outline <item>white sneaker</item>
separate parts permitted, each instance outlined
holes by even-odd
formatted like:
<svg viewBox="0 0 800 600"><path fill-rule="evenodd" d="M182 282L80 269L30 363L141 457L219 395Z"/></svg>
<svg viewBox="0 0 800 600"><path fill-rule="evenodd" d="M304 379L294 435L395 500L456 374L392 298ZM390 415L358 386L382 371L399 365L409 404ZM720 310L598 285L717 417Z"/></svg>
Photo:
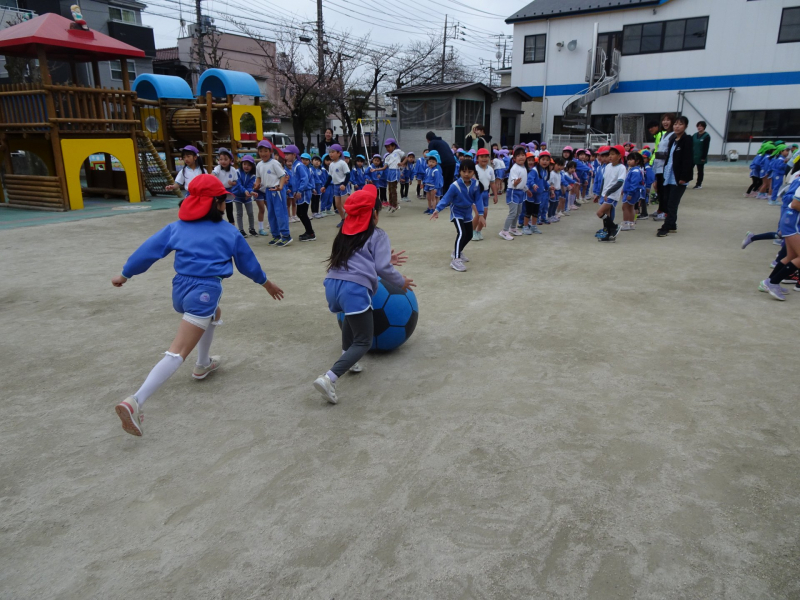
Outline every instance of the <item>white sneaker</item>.
<svg viewBox="0 0 800 600"><path fill-rule="evenodd" d="M138 402L135 397L130 396L115 407L115 410L122 423L123 430L128 433L135 436L142 436L143 432L143 412L140 408Z"/></svg>
<svg viewBox="0 0 800 600"><path fill-rule="evenodd" d="M620 231L629 231L633 229L632 223L628 222L623 222L623 223L620 228Z"/></svg>
<svg viewBox="0 0 800 600"><path fill-rule="evenodd" d="M329 375L325 374L318 377L313 384L316 390L331 404L337 404L338 401L335 390L335 384L330 380Z"/></svg>
<svg viewBox="0 0 800 600"><path fill-rule="evenodd" d="M461 259L453 259L450 264L451 268L459 272L463 272L467 270L463 263Z"/></svg>
<svg viewBox="0 0 800 600"><path fill-rule="evenodd" d="M192 374L192 378L199 380L206 378L209 374L218 369L221 365L221 356L211 356L209 365L204 367L200 365L195 365Z"/></svg>
<svg viewBox="0 0 800 600"><path fill-rule="evenodd" d="M359 373L363 371L363 367L359 364L361 363L356 362L352 367L350 367L349 371L353 373Z"/></svg>
<svg viewBox="0 0 800 600"><path fill-rule="evenodd" d="M514 228L509 230L509 233L514 236L519 236L524 235L516 228Z"/></svg>
<svg viewBox="0 0 800 600"><path fill-rule="evenodd" d="M498 233L500 237L506 240L513 241L514 237L506 231L502 231Z"/></svg>
<svg viewBox="0 0 800 600"><path fill-rule="evenodd" d="M460 258L462 261L463 262L470 262L468 258L462 253ZM455 258L455 257L454 253L451 253L451 260L454 260Z"/></svg>

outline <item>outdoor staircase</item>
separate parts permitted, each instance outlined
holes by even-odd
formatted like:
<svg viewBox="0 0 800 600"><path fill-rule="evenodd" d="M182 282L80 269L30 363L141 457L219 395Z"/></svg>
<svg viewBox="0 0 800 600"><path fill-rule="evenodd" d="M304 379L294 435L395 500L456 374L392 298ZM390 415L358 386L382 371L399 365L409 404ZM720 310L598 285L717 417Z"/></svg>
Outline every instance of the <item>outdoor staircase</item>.
<svg viewBox="0 0 800 600"><path fill-rule="evenodd" d="M608 73L606 69L607 55L603 49L599 48L597 50L595 65L591 65L591 51L589 55L587 69L587 82L591 79L595 80L593 84L568 99L563 106L562 125L566 128L586 133L586 108L597 99L610 93L619 86L619 69L621 53L618 49L613 49ZM594 77L588 77L594 67Z"/></svg>

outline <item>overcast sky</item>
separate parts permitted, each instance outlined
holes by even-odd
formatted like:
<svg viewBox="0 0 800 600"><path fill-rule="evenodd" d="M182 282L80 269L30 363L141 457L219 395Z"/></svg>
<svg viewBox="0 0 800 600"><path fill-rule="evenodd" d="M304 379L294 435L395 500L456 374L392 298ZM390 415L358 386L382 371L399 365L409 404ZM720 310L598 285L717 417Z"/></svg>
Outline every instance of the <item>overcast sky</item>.
<svg viewBox="0 0 800 600"><path fill-rule="evenodd" d="M525 0L510 3L505 11L499 7L499 3L472 3L468 5L458 0L427 0L423 2L392 2L368 0L324 0L324 23L326 32L336 34L349 30L355 37L370 34L371 42L377 45L403 44L413 39L425 39L430 32L442 37L446 14L449 24L455 22L462 26L461 39L447 41L449 45L453 45L470 68L481 69L481 58L487 71L490 59L497 66L496 58L498 35L511 35L512 27L504 23L504 19L526 4ZM215 18L218 28L233 28L223 20L228 13L235 19L247 19L253 26L262 28L265 37L274 37L277 24L292 19L297 23L304 21L316 21L316 0L292 0L291 9L284 8L288 3L265 0L203 0L203 12ZM143 23L154 28L156 48L175 46L180 33L180 14L188 22L195 22L195 4L190 0L144 0L149 7L142 14ZM511 40L507 39L508 57L511 51ZM311 23L307 26L311 32L315 25Z"/></svg>

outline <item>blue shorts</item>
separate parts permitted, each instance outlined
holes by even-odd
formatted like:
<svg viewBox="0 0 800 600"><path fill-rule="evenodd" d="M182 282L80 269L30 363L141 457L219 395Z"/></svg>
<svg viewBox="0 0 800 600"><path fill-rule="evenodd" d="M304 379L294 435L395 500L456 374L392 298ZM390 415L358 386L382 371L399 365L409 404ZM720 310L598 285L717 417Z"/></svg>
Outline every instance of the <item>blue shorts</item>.
<svg viewBox="0 0 800 600"><path fill-rule="evenodd" d="M362 285L349 281L336 279L326 278L324 284L326 295L326 299L328 303L330 312L337 313L343 312L345 315L360 314L372 308L372 297L371 290Z"/></svg>
<svg viewBox="0 0 800 600"><path fill-rule="evenodd" d="M612 205L612 207L616 207L618 202L617 200L609 199L608 199L601 197L599 201L600 206L601 205L606 204Z"/></svg>
<svg viewBox="0 0 800 600"><path fill-rule="evenodd" d="M779 231L782 237L785 238L796 235L800 235L800 212L790 208L787 208L784 212L779 225Z"/></svg>
<svg viewBox="0 0 800 600"><path fill-rule="evenodd" d="M518 204L522 204L527 198L527 194L525 190L515 189L508 189L506 192L506 198L507 204L513 203Z"/></svg>
<svg viewBox="0 0 800 600"><path fill-rule="evenodd" d="M386 182L396 182L399 180L400 170L398 169L386 169Z"/></svg>
<svg viewBox="0 0 800 600"><path fill-rule="evenodd" d="M173 306L176 311L200 318L214 317L222 295L222 284L219 277L192 277L178 274L173 279L173 290L172 294Z"/></svg>
<svg viewBox="0 0 800 600"><path fill-rule="evenodd" d="M310 204L311 200L312 190L307 190L300 193L301 197L296 202L297 205Z"/></svg>
<svg viewBox="0 0 800 600"><path fill-rule="evenodd" d="M482 200L484 207L483 214L485 214L488 209L489 205L489 192L490 191L486 190L482 193Z"/></svg>
<svg viewBox="0 0 800 600"><path fill-rule="evenodd" d="M623 193L623 203L625 204L634 205L638 203L640 199L640 196L637 190L629 194ZM630 194L630 200L627 198Z"/></svg>

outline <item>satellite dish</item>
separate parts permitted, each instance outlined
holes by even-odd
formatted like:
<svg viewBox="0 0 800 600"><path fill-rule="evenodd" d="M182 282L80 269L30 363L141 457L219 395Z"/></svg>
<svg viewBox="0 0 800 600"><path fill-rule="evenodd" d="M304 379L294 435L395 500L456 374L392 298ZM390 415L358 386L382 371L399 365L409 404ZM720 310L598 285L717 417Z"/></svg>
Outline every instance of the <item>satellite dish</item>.
<svg viewBox="0 0 800 600"><path fill-rule="evenodd" d="M577 40L573 40L569 42L567 46L568 48L568 50L573 51L577 48Z"/></svg>

